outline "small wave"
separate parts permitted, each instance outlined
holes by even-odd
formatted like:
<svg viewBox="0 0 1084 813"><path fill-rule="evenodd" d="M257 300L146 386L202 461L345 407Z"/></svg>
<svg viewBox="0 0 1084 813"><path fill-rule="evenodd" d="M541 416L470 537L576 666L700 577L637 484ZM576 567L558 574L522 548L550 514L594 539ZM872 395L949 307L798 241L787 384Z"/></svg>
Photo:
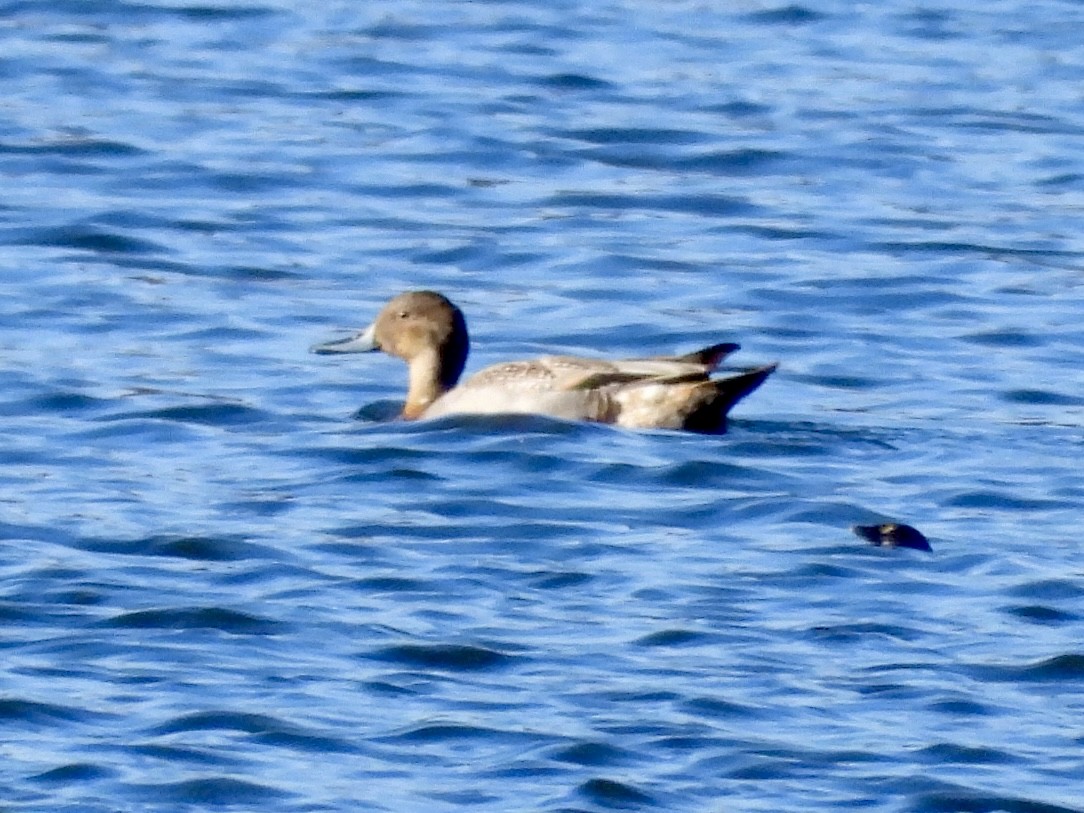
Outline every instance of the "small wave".
<svg viewBox="0 0 1084 813"><path fill-rule="evenodd" d="M1021 598L1043 599L1048 601L1061 600L1074 600L1084 597L1084 587L1078 582L1068 579L1044 579L1028 582L1012 587L1007 591L1010 595Z"/></svg>
<svg viewBox="0 0 1084 813"><path fill-rule="evenodd" d="M754 23L784 25L806 24L819 21L826 18L825 15L806 6L792 4L785 6L752 13L746 15L746 19Z"/></svg>
<svg viewBox="0 0 1084 813"><path fill-rule="evenodd" d="M545 201L545 205L552 208L618 211L653 211L714 217L724 215L749 214L753 207L746 200L736 197L713 194L687 195L661 195L597 193L564 192L553 196ZM625 166L644 164L640 159L610 157L603 160L603 156L595 154L594 158L600 162Z"/></svg>
<svg viewBox="0 0 1084 813"><path fill-rule="evenodd" d="M1021 797L989 794L967 788L958 787L948 790L921 794L915 798L909 809L919 813L1081 813L1081 808L1064 806Z"/></svg>
<svg viewBox="0 0 1084 813"><path fill-rule="evenodd" d="M169 783L136 785L132 790L158 805L164 800L193 805L237 808L270 802L290 796L287 792L269 785L223 776L216 776Z"/></svg>
<svg viewBox="0 0 1084 813"><path fill-rule="evenodd" d="M580 785L577 792L593 803L606 808L628 808L633 806L656 805L654 797L631 784L614 780L599 778L593 778Z"/></svg>
<svg viewBox="0 0 1084 813"><path fill-rule="evenodd" d="M532 587L543 590L559 590L571 588L580 588L596 578L595 574L578 571L538 571L530 575L530 583Z"/></svg>
<svg viewBox="0 0 1084 813"><path fill-rule="evenodd" d="M608 127L555 132L557 136L575 139L597 144L686 144L702 142L708 138L708 134L690 130L638 127Z"/></svg>
<svg viewBox="0 0 1084 813"><path fill-rule="evenodd" d="M1001 329L980 331L966 334L961 337L962 341L989 347L1038 347L1046 344L1046 340L1025 329L1011 328L999 328Z"/></svg>
<svg viewBox="0 0 1084 813"><path fill-rule="evenodd" d="M447 722L427 723L411 727L403 731L375 739L386 742L433 743L461 740L489 740L510 738L515 739L527 738L534 739L533 735L527 735L520 732L512 732L484 726Z"/></svg>
<svg viewBox="0 0 1084 813"><path fill-rule="evenodd" d="M242 612L219 607L198 607L194 608L166 608L141 610L122 613L101 623L105 627L133 629L212 629L236 635L270 635L283 631L281 623Z"/></svg>
<svg viewBox="0 0 1084 813"><path fill-rule="evenodd" d="M127 157L145 155L146 151L131 144L114 140L88 137L72 136L73 137L25 144L0 142L0 154L47 156L55 156L73 158L87 157L92 158Z"/></svg>
<svg viewBox="0 0 1084 813"><path fill-rule="evenodd" d="M84 413L105 407L111 403L111 399L98 398L77 392L69 391L54 391L37 397L18 402L12 406L19 410L17 414L59 413L63 414ZM3 410L7 410L9 405L4 405Z"/></svg>
<svg viewBox="0 0 1084 813"><path fill-rule="evenodd" d="M695 645L703 645L716 640L716 636L697 631L680 629L671 629L653 633L643 636L635 641L636 646L651 647L673 647Z"/></svg>
<svg viewBox="0 0 1084 813"><path fill-rule="evenodd" d="M614 87L610 82L584 74L572 73L560 73L546 76L537 80L538 84L550 88L561 90L598 90Z"/></svg>
<svg viewBox="0 0 1084 813"><path fill-rule="evenodd" d="M165 253L166 247L145 239L132 237L116 231L110 231L82 226L73 226L60 228L40 230L29 232L13 242L24 245L57 248L65 248L104 254L135 254L139 255Z"/></svg>
<svg viewBox="0 0 1084 813"><path fill-rule="evenodd" d="M771 174L776 166L786 159L793 158L792 154L783 151L747 148L732 150L708 152L673 159L671 163L674 169L723 175L734 175ZM748 211L755 211L752 207L748 207Z"/></svg>
<svg viewBox="0 0 1084 813"><path fill-rule="evenodd" d="M641 760L634 753L604 742L588 741L562 747L552 752L549 756L556 761L585 766L592 766L623 765L632 763Z"/></svg>
<svg viewBox="0 0 1084 813"><path fill-rule="evenodd" d="M906 255L914 253L928 253L936 255L977 255L994 258L1040 258L1061 257L1076 258L1076 253L1045 248L1030 249L996 245L961 242L933 241L916 241L912 242L886 242L870 246L893 255L899 254Z"/></svg>
<svg viewBox="0 0 1084 813"><path fill-rule="evenodd" d="M861 640L868 640L873 636L878 636L905 641L920 640L923 635L922 631L910 628L897 624L891 624L868 622L851 623L826 626L815 626L812 631L818 636L829 642L847 642Z"/></svg>
<svg viewBox="0 0 1084 813"><path fill-rule="evenodd" d="M437 586L431 582L420 579L389 576L375 576L357 580L353 584L359 591L367 593L423 593L430 594L437 591Z"/></svg>
<svg viewBox="0 0 1084 813"><path fill-rule="evenodd" d="M239 404L223 403L213 403L168 407L157 409L114 414L102 420L114 421L145 420L158 420L216 426L226 426L259 422L267 417L261 410Z"/></svg>
<svg viewBox="0 0 1084 813"><path fill-rule="evenodd" d="M1009 403L1062 406L1079 406L1084 405L1084 398L1077 396L1041 389L1034 388L1030 389L1020 389L1010 390L1001 394L1001 399Z"/></svg>
<svg viewBox="0 0 1084 813"><path fill-rule="evenodd" d="M1001 682L1026 683L1067 683L1066 689L1076 690L1079 681L1084 680L1084 654L1074 653L1065 653L1021 666L1005 665L970 665L967 670L979 679Z"/></svg>
<svg viewBox="0 0 1084 813"><path fill-rule="evenodd" d="M1074 507L1073 503L1041 498L1028 498L1011 495L1002 490L981 490L961 493L945 501L946 505L951 507L994 510L1029 512Z"/></svg>
<svg viewBox="0 0 1084 813"><path fill-rule="evenodd" d="M1030 623L1053 626L1080 621L1080 615L1063 611L1044 605L1025 605L1003 608L1003 612Z"/></svg>
<svg viewBox="0 0 1084 813"><path fill-rule="evenodd" d="M939 743L922 749L919 753L932 763L939 764L1007 764L1016 762L1017 758L1006 750L990 747L981 747L967 746L955 743Z"/></svg>
<svg viewBox="0 0 1084 813"><path fill-rule="evenodd" d="M79 762L60 766L31 777L31 781L39 782L44 784L61 785L70 783L76 785L114 777L118 772L112 769L91 763Z"/></svg>
<svg viewBox="0 0 1084 813"><path fill-rule="evenodd" d="M216 537L192 535L155 535L128 540L86 538L76 541L75 545L81 549L133 556L169 557L199 561L217 562L240 561L250 559L265 559L271 557L270 550L235 537L221 536Z"/></svg>
<svg viewBox="0 0 1084 813"><path fill-rule="evenodd" d="M60 725L86 719L88 713L79 708L7 697L0 699L0 720L10 725L31 724L36 726L49 725Z"/></svg>
<svg viewBox="0 0 1084 813"><path fill-rule="evenodd" d="M354 746L342 739L319 734L273 716L264 714L216 711L186 714L155 727L151 733L162 735L199 731L232 731L251 735L266 743L305 751L350 753L356 750Z"/></svg>
<svg viewBox="0 0 1084 813"><path fill-rule="evenodd" d="M683 702L682 707L685 712L697 718L719 719L720 720L765 717L765 710L751 705L714 697L700 697Z"/></svg>
<svg viewBox="0 0 1084 813"><path fill-rule="evenodd" d="M405 644L382 648L372 655L376 659L411 667L457 672L489 671L507 666L514 660L513 656L485 647L465 645L434 645Z"/></svg>

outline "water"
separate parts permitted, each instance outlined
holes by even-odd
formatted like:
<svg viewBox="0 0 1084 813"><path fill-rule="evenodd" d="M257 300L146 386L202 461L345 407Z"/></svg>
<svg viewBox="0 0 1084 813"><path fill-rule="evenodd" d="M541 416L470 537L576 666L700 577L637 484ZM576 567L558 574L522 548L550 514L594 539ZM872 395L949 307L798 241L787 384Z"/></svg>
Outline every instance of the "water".
<svg viewBox="0 0 1084 813"><path fill-rule="evenodd" d="M1084 583L1079 546L1084 365L1083 5L1068 2L885 4L406 2L24 2L0 3L0 227L2 387L0 806L4 811L710 810L1081 811ZM741 364L781 361L779 373L740 406L725 437L627 431L522 417L407 425L376 421L404 393L405 371L389 357L312 357L308 346L366 322L392 293L421 286L442 290L466 310L475 341L470 367L551 351L607 355L679 352L722 340L742 341ZM931 538L933 554L867 548L847 528L888 519L913 523Z"/></svg>

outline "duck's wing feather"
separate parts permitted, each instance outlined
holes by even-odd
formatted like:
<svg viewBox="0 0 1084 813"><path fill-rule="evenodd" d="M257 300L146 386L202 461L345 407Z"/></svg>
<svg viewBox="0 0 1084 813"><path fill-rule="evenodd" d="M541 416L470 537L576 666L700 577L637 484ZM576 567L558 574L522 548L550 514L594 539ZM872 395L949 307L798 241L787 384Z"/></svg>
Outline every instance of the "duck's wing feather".
<svg viewBox="0 0 1084 813"><path fill-rule="evenodd" d="M459 386L466 388L498 387L523 391L566 391L595 389L616 385L657 380L661 383L686 380L705 380L713 367L722 356L713 355L701 357L698 353L680 357L660 357L613 360L593 359L569 356L546 356L531 360L508 362L485 368L471 376Z"/></svg>

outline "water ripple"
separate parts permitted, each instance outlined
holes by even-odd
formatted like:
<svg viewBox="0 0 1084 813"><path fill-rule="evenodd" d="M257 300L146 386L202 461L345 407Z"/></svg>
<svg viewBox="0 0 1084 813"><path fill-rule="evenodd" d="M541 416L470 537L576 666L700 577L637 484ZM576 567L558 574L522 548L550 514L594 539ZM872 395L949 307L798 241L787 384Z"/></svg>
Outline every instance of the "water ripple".
<svg viewBox="0 0 1084 813"><path fill-rule="evenodd" d="M132 787L133 794L148 804L159 803L164 800L177 804L219 807L231 807L269 804L288 797L287 792L268 784L247 781L228 776L211 776L175 782L140 784Z"/></svg>
<svg viewBox="0 0 1084 813"><path fill-rule="evenodd" d="M123 613L104 622L104 626L115 628L134 629L169 629L184 630L211 629L238 635L272 635L282 631L281 624L242 612L219 607L171 608L151 609Z"/></svg>
<svg viewBox="0 0 1084 813"><path fill-rule="evenodd" d="M656 806L656 800L649 794L638 789L632 784L601 778L595 778L589 780L581 785L578 790L580 795L590 802L608 809L628 809L633 807L638 808L645 806Z"/></svg>
<svg viewBox="0 0 1084 813"><path fill-rule="evenodd" d="M506 667L513 661L513 657L492 649L476 646L452 645L428 645L405 644L382 648L370 656L380 660L411 667L442 671L461 672L489 671Z"/></svg>

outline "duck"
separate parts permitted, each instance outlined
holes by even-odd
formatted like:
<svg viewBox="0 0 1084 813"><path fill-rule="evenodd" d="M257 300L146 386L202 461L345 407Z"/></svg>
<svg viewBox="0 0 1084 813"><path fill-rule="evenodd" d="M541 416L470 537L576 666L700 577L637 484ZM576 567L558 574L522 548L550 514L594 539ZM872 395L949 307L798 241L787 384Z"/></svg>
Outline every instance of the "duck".
<svg viewBox="0 0 1084 813"><path fill-rule="evenodd" d="M568 420L595 422L636 429L666 429L717 433L725 431L730 408L761 385L776 370L777 364L755 367L730 377L711 377L721 361L741 347L734 343L719 343L682 355L609 360L558 355L500 363L481 370L461 381L471 345L464 313L445 296L429 289L403 292L390 300L367 328L353 336L316 345L311 350L319 355L380 351L405 361L409 370L407 397L400 417L406 420L430 419L451 415L532 414Z"/></svg>

